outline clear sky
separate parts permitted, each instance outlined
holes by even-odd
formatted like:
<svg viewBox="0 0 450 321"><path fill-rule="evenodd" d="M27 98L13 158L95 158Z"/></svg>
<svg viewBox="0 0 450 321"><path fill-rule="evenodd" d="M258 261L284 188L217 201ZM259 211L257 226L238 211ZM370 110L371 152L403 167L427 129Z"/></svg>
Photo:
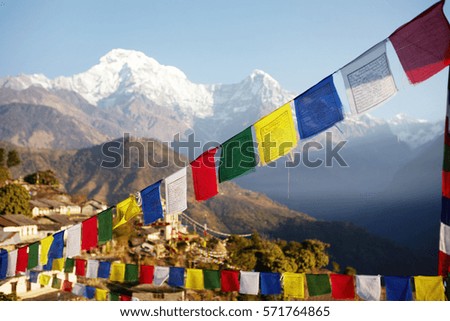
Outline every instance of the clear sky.
<svg viewBox="0 0 450 321"><path fill-rule="evenodd" d="M39 1L13 0L0 0L0 77L11 75L41 73L50 78L62 75L67 76L82 72L98 62L99 58L114 48L121 48L139 50L163 64L178 67L195 83L235 83L240 81L255 69L260 69L270 74L286 89L299 94L343 66L380 41L386 38L397 28L410 20L433 4L436 0L326 0L319 1L289 0L168 0L127 1L93 0L43 0ZM409 86L405 78L399 77L397 81L400 93L372 113L377 116L390 117L401 112L425 119L440 120L444 118L447 90L447 70L416 86ZM450 17L450 6L447 2L445 9L446 16Z"/></svg>

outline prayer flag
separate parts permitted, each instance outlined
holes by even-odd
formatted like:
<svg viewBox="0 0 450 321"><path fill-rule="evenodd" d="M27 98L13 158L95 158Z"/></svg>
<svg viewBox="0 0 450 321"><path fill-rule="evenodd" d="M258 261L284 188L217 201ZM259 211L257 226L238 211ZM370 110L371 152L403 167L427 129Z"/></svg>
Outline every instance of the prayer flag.
<svg viewBox="0 0 450 321"><path fill-rule="evenodd" d="M114 229L126 223L133 218L138 215L141 211L141 209L137 203L136 200L135 196L131 195L128 198L122 201L116 205L116 210L119 221L113 228Z"/></svg>
<svg viewBox="0 0 450 321"><path fill-rule="evenodd" d="M98 244L98 233L97 220L97 216L92 216L92 217L82 222L82 230L81 249L84 250L88 251L92 249L92 248L96 248Z"/></svg>
<svg viewBox="0 0 450 321"><path fill-rule="evenodd" d="M85 296L86 288L87 287L83 284L77 283L73 285L72 293L75 295L80 296Z"/></svg>
<svg viewBox="0 0 450 321"><path fill-rule="evenodd" d="M51 277L48 275L44 274L40 274L39 279L39 281L40 285L45 286L49 285L49 284Z"/></svg>
<svg viewBox="0 0 450 321"><path fill-rule="evenodd" d="M91 259L87 260L86 274L86 278L97 278L98 276L99 261Z"/></svg>
<svg viewBox="0 0 450 321"><path fill-rule="evenodd" d="M309 294L309 296L318 296L327 294L331 293L331 289L330 282L328 274L306 274L307 285Z"/></svg>
<svg viewBox="0 0 450 321"><path fill-rule="evenodd" d="M385 101L396 93L397 89L389 64L388 57L386 53L386 39L367 51L340 70L343 77L348 99L352 113L359 114L364 112L376 106Z"/></svg>
<svg viewBox="0 0 450 321"><path fill-rule="evenodd" d="M71 258L77 256L81 254L81 230L82 226L81 223L75 225L68 228L67 231L66 253L66 257Z"/></svg>
<svg viewBox="0 0 450 321"><path fill-rule="evenodd" d="M2 280L6 278L8 265L8 251L4 250L5 249L0 249L0 280Z"/></svg>
<svg viewBox="0 0 450 321"><path fill-rule="evenodd" d="M51 258L48 258L47 264L43 265L42 267L44 271L51 271L53 266L53 260L55 259Z"/></svg>
<svg viewBox="0 0 450 321"><path fill-rule="evenodd" d="M74 268L75 263L73 258L66 258L64 268L64 272L67 273L72 273Z"/></svg>
<svg viewBox="0 0 450 321"><path fill-rule="evenodd" d="M294 148L296 147L298 139L292 115L291 104L287 103L259 120L254 125L260 160L261 165L265 165L290 152Z"/></svg>
<svg viewBox="0 0 450 321"><path fill-rule="evenodd" d="M239 293L243 294L252 295L258 295L259 289L259 283L260 273L258 272L250 272L240 271L240 288Z"/></svg>
<svg viewBox="0 0 450 321"><path fill-rule="evenodd" d="M206 270L203 270L204 285L205 289L212 289L210 290L220 289L221 287L220 275L220 271L216 270Z"/></svg>
<svg viewBox="0 0 450 321"><path fill-rule="evenodd" d="M261 272L260 274L261 292L262 295L276 295L281 294L281 277L280 273L266 272Z"/></svg>
<svg viewBox="0 0 450 321"><path fill-rule="evenodd" d="M168 285L174 287L183 287L184 285L184 280L185 268L181 267L170 267L169 274ZM203 273L202 275L202 280L203 278ZM201 273L203 272L200 269Z"/></svg>
<svg viewBox="0 0 450 321"><path fill-rule="evenodd" d="M165 179L166 212L168 214L173 214L180 213L187 209L187 182L186 167L185 167L171 175Z"/></svg>
<svg viewBox="0 0 450 321"><path fill-rule="evenodd" d="M153 283L155 285L160 286L168 279L170 271L169 267L155 266L154 270L154 274Z"/></svg>
<svg viewBox="0 0 450 321"><path fill-rule="evenodd" d="M239 271L229 270L222 270L221 273L221 291L224 292L229 292L238 291L240 290L239 275Z"/></svg>
<svg viewBox="0 0 450 321"><path fill-rule="evenodd" d="M284 297L288 298L305 299L305 290L304 292L305 284L305 273L299 273L285 272L283 275L283 281Z"/></svg>
<svg viewBox="0 0 450 321"><path fill-rule="evenodd" d="M450 27L443 11L444 1L439 1L409 22L397 29L389 38L398 56L403 68L412 84L421 82L429 78L450 64Z"/></svg>
<svg viewBox="0 0 450 321"><path fill-rule="evenodd" d="M124 282L125 276L125 264L123 263L112 263L111 267L110 280L110 281L123 282Z"/></svg>
<svg viewBox="0 0 450 321"><path fill-rule="evenodd" d="M48 258L52 258L53 259L58 258L62 258L63 257L64 245L64 231L61 231L54 234L53 235L53 240L48 253Z"/></svg>
<svg viewBox="0 0 450 321"><path fill-rule="evenodd" d="M65 280L63 281L62 290L65 292L72 292L73 288L73 284L69 280Z"/></svg>
<svg viewBox="0 0 450 321"><path fill-rule="evenodd" d="M52 270L57 271L63 271L65 264L65 259L63 258L58 258L56 259L52 259Z"/></svg>
<svg viewBox="0 0 450 321"><path fill-rule="evenodd" d="M204 282L203 271L200 269L187 269L186 276L186 288L189 289L202 290L206 287L204 287Z"/></svg>
<svg viewBox="0 0 450 321"><path fill-rule="evenodd" d="M25 246L20 248L19 247L18 251L16 267L16 273L25 272L27 268L28 264L28 246Z"/></svg>
<svg viewBox="0 0 450 321"><path fill-rule="evenodd" d="M412 291L411 284L409 276L405 277L391 276L384 276L384 279L386 291L386 301L412 301Z"/></svg>
<svg viewBox="0 0 450 321"><path fill-rule="evenodd" d="M43 265L47 264L48 260L48 254L53 240L53 236L51 235L40 240L41 249L40 256L40 261L41 265Z"/></svg>
<svg viewBox="0 0 450 321"><path fill-rule="evenodd" d="M142 206L143 218L144 226L152 223L159 219L163 219L163 211L161 203L160 187L162 180L159 181L147 187L141 191Z"/></svg>
<svg viewBox="0 0 450 321"><path fill-rule="evenodd" d="M120 297L120 295L119 294L110 292L109 295L109 301L119 301Z"/></svg>
<svg viewBox="0 0 450 321"><path fill-rule="evenodd" d="M98 243L101 245L111 240L112 240L113 220L112 208L108 208L97 215L98 225Z"/></svg>
<svg viewBox="0 0 450 321"><path fill-rule="evenodd" d="M34 283L38 283L38 280L40 272L38 271L30 271L29 280L30 282Z"/></svg>
<svg viewBox="0 0 450 321"><path fill-rule="evenodd" d="M12 277L16 275L16 266L17 262L18 250L13 250L8 252L8 262L7 275L8 277Z"/></svg>
<svg viewBox="0 0 450 321"><path fill-rule="evenodd" d="M445 224L441 222L440 225L440 235L439 250L443 253L450 255L450 226Z"/></svg>
<svg viewBox="0 0 450 321"><path fill-rule="evenodd" d="M31 244L28 247L28 262L27 269L30 270L34 268L39 265L39 247L40 243L38 242Z"/></svg>
<svg viewBox="0 0 450 321"><path fill-rule="evenodd" d="M445 301L445 290L442 276L415 276L414 278L416 297L416 301Z"/></svg>
<svg viewBox="0 0 450 321"><path fill-rule="evenodd" d="M201 201L206 200L216 195L218 191L216 172L215 161L214 157L219 147L216 147L205 152L196 159L190 163L192 169L192 173L195 195L197 201Z"/></svg>
<svg viewBox="0 0 450 321"><path fill-rule="evenodd" d="M56 277L55 276L52 280L52 284L51 287L59 290L60 289L61 289L62 284L62 280Z"/></svg>
<svg viewBox="0 0 450 321"><path fill-rule="evenodd" d="M379 301L381 297L381 277L378 275L374 276L364 275L356 275L356 292L358 296L362 299L366 301Z"/></svg>
<svg viewBox="0 0 450 321"><path fill-rule="evenodd" d="M145 265L141 265L140 268L140 278L139 282L142 284L152 284L153 282L154 268L153 266Z"/></svg>
<svg viewBox="0 0 450 321"><path fill-rule="evenodd" d="M251 127L248 128L228 140L222 144L219 169L219 181L220 183L240 176L254 169L257 164L255 151Z"/></svg>
<svg viewBox="0 0 450 321"><path fill-rule="evenodd" d="M332 291L332 298L340 300L353 300L355 297L355 290L354 279L353 275L335 274L331 274L330 276Z"/></svg>
<svg viewBox="0 0 450 321"><path fill-rule="evenodd" d="M78 276L85 276L86 274L86 260L82 259L75 259L75 274Z"/></svg>
<svg viewBox="0 0 450 321"><path fill-rule="evenodd" d="M333 76L331 75L294 99L294 102L300 138L303 139L313 136L331 127L336 123L343 120L342 104L340 100L333 81Z"/></svg>
<svg viewBox="0 0 450 321"><path fill-rule="evenodd" d="M85 291L85 297L89 299L94 299L95 297L96 288L91 286L86 286Z"/></svg>
<svg viewBox="0 0 450 321"><path fill-rule="evenodd" d="M98 271L98 278L110 279L110 275L111 263L107 261L100 261Z"/></svg>
<svg viewBox="0 0 450 321"><path fill-rule="evenodd" d="M126 264L125 269L125 282L131 283L138 282L139 280L139 275L138 277L139 269L138 265L134 264Z"/></svg>
<svg viewBox="0 0 450 321"><path fill-rule="evenodd" d="M108 291L103 289L96 288L95 295L95 300L98 301L107 301L108 295Z"/></svg>
<svg viewBox="0 0 450 321"><path fill-rule="evenodd" d="M130 296L121 294L120 297L120 301L132 301L132 297Z"/></svg>

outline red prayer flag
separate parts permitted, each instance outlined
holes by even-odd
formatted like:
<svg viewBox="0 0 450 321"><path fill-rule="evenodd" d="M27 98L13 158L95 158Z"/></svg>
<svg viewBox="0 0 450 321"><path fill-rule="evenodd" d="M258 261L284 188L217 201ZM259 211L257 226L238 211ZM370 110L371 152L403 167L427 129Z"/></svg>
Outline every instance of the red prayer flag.
<svg viewBox="0 0 450 321"><path fill-rule="evenodd" d="M240 289L239 275L239 271L227 270L222 270L221 273L221 290L222 292L226 292L239 291Z"/></svg>
<svg viewBox="0 0 450 321"><path fill-rule="evenodd" d="M438 258L439 265L438 266L438 275L445 276L447 276L450 272L450 255L448 255L445 253L441 251L439 251Z"/></svg>
<svg viewBox="0 0 450 321"><path fill-rule="evenodd" d="M332 296L334 299L347 300L345 299L353 300L355 297L355 292L354 277L351 275L335 274L331 274L330 279L332 290Z"/></svg>
<svg viewBox="0 0 450 321"><path fill-rule="evenodd" d="M140 268L140 280L139 278L140 284L152 284L154 275L154 266L145 265L141 265Z"/></svg>
<svg viewBox="0 0 450 321"><path fill-rule="evenodd" d="M132 297L127 295L120 295L120 301L131 301L132 299Z"/></svg>
<svg viewBox="0 0 450 321"><path fill-rule="evenodd" d="M86 260L82 259L75 259L75 274L78 276L85 276L86 272Z"/></svg>
<svg viewBox="0 0 450 321"><path fill-rule="evenodd" d="M214 196L218 193L218 187L217 182L215 161L214 157L218 149L218 146L205 152L196 159L190 163L192 170L193 181L196 200L199 201L206 200Z"/></svg>
<svg viewBox="0 0 450 321"><path fill-rule="evenodd" d="M97 220L97 216L94 216L82 222L82 234L81 249L84 250L89 250L93 248L96 248L98 244L98 233Z"/></svg>
<svg viewBox="0 0 450 321"><path fill-rule="evenodd" d="M450 198L450 172L442 171L442 195L447 198Z"/></svg>
<svg viewBox="0 0 450 321"><path fill-rule="evenodd" d="M450 64L450 26L444 14L443 9L444 1L440 1L409 22L397 29L389 38L395 49L403 68L412 84L421 82L429 78Z"/></svg>
<svg viewBox="0 0 450 321"><path fill-rule="evenodd" d="M25 246L18 249L18 251L16 265L16 274L20 272L25 272L27 268L28 264L28 246Z"/></svg>
<svg viewBox="0 0 450 321"><path fill-rule="evenodd" d="M62 291L67 292L71 292L72 290L72 282L68 281L69 280L64 280L62 288Z"/></svg>

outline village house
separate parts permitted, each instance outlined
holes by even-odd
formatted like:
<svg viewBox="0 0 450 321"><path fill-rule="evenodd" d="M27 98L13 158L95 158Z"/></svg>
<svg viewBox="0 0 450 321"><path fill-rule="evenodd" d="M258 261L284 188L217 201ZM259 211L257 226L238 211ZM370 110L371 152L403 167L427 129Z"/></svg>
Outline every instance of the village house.
<svg viewBox="0 0 450 321"><path fill-rule="evenodd" d="M0 227L3 232L17 233L19 237L18 243L26 243L37 240L44 236L39 230L36 222L30 218L24 215L18 214L13 215L7 214L9 215L0 215Z"/></svg>
<svg viewBox="0 0 450 321"><path fill-rule="evenodd" d="M97 214L107 209L107 205L101 202L94 199L92 199L85 202L81 205L81 212L83 215L87 215L91 216L95 214Z"/></svg>

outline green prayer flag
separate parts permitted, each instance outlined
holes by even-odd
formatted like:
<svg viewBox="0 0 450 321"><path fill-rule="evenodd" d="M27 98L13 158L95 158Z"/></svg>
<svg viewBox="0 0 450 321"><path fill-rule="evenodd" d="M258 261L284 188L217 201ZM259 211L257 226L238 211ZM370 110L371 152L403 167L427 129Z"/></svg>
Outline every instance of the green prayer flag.
<svg viewBox="0 0 450 321"><path fill-rule="evenodd" d="M221 287L220 276L220 272L216 270L203 270L204 284L204 288L213 290L214 289L220 289Z"/></svg>
<svg viewBox="0 0 450 321"><path fill-rule="evenodd" d="M139 266L135 264L126 264L125 273L125 282L138 282L139 278L138 279L138 274Z"/></svg>
<svg viewBox="0 0 450 321"><path fill-rule="evenodd" d="M68 273L72 273L74 269L74 259L72 258L66 258L64 269L64 272Z"/></svg>
<svg viewBox="0 0 450 321"><path fill-rule="evenodd" d="M28 248L29 252L28 253L28 260L27 269L31 270L32 269L39 265L39 242L35 242L37 243L30 244Z"/></svg>
<svg viewBox="0 0 450 321"><path fill-rule="evenodd" d="M331 287L328 274L306 274L307 285L309 294L309 296L317 296L331 293Z"/></svg>
<svg viewBox="0 0 450 321"><path fill-rule="evenodd" d="M61 289L62 281L62 280L56 277L55 276L52 280L52 284L51 287L57 289Z"/></svg>
<svg viewBox="0 0 450 321"><path fill-rule="evenodd" d="M219 171L219 182L223 182L242 175L248 171L253 170L257 164L251 127L249 127L222 144Z"/></svg>
<svg viewBox="0 0 450 321"><path fill-rule="evenodd" d="M103 244L111 240L112 240L113 221L112 208L108 208L102 212L97 215L98 225L98 240L99 244Z"/></svg>
<svg viewBox="0 0 450 321"><path fill-rule="evenodd" d="M109 300L112 301L119 301L120 299L120 295L116 293L110 292L109 295Z"/></svg>

